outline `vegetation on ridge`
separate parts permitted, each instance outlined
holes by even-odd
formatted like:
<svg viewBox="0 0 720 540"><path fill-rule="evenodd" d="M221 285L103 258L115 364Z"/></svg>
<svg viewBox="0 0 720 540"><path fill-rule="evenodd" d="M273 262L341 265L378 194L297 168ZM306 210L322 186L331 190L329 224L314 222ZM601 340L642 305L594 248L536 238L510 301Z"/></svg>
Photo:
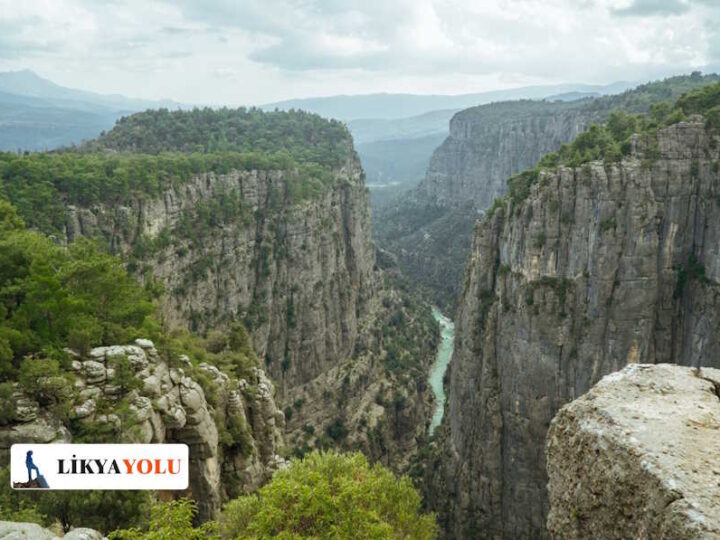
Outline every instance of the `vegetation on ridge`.
<svg viewBox="0 0 720 540"><path fill-rule="evenodd" d="M301 460L294 460L288 468L277 471L271 481L254 494L243 496L230 501L224 506L217 522L210 521L197 528L192 525L197 509L193 500L185 499L154 503L149 511L149 518L143 525L114 530L109 535L110 540L163 540L173 538L193 539L212 538L290 538L299 539L322 538L435 539L438 531L434 515L421 513L420 497L408 477L397 478L389 470L379 464L371 466L362 454L323 453L315 451Z"/></svg>
<svg viewBox="0 0 720 540"><path fill-rule="evenodd" d="M259 109L245 107L236 109L223 108L215 109L208 108L170 111L166 109L150 110L121 118L113 129L82 147L87 150L109 150L119 152L136 152L148 154L158 154L168 152L198 153L254 152L269 155L284 153L293 161L299 163L312 163L332 167L340 165L352 155L352 139L345 125L335 120L324 119L318 115L302 111L281 111L265 112Z"/></svg>
<svg viewBox="0 0 720 540"><path fill-rule="evenodd" d="M0 195L10 200L30 226L51 234L58 234L64 230L68 203L88 207L98 204L125 204L131 196L156 197L169 188L187 183L193 176L207 173L226 174L231 171L270 170L286 171L281 180L285 191L278 196L294 202L318 196L333 182L333 169L341 165L353 156L352 139L343 124L303 112L263 112L255 109L172 111L162 109L137 114L121 119L113 130L81 148L58 152L27 154L0 153Z"/></svg>
<svg viewBox="0 0 720 540"><path fill-rule="evenodd" d="M342 538L431 539L436 537L437 531L434 515L422 515L420 505L420 497L407 476L397 480L391 472L379 464L371 466L363 455L313 452L300 461L296 460L286 469L277 471L270 482L254 494L236 499L226 504L220 518L221 537L230 538Z"/></svg>
<svg viewBox="0 0 720 540"><path fill-rule="evenodd" d="M645 157L651 160L656 157L655 151L657 130L686 119L691 113L704 115L707 129L714 133L720 131L720 82L702 87L683 95L672 105L666 102L653 104L648 114L629 114L620 110L613 111L604 125L593 125L585 132L581 134L571 143L563 145L558 151L550 153L543 157L535 168L526 170L508 179L509 188L507 198L517 203L526 199L529 194L531 186L538 182L541 170L554 170L561 166L574 167L593 161L602 160L606 163L619 162L625 156L629 155L631 146L630 139L633 135L637 134L648 143L649 154ZM498 199L487 214L492 215L497 208L504 205L504 199Z"/></svg>

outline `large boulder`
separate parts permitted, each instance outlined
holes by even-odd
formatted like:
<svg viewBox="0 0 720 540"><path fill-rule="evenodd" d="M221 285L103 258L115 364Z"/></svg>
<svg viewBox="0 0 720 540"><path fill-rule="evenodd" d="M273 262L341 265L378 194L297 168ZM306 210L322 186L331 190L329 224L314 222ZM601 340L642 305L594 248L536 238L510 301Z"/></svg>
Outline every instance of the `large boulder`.
<svg viewBox="0 0 720 540"><path fill-rule="evenodd" d="M700 370L668 364L631 364L620 371L606 376L585 395L562 408L552 422L547 436L547 465L550 508L547 525L551 536L558 539L673 539L720 538L720 370L707 368Z"/></svg>
<svg viewBox="0 0 720 540"><path fill-rule="evenodd" d="M0 539L5 540L60 540L58 536L51 531L33 523L0 521ZM95 530L87 528L78 528L70 531L62 537L65 540L104 540L102 534Z"/></svg>
<svg viewBox="0 0 720 540"><path fill-rule="evenodd" d="M50 531L34 523L13 522L5 521L0 521L0 539L5 540L56 540L57 536Z"/></svg>

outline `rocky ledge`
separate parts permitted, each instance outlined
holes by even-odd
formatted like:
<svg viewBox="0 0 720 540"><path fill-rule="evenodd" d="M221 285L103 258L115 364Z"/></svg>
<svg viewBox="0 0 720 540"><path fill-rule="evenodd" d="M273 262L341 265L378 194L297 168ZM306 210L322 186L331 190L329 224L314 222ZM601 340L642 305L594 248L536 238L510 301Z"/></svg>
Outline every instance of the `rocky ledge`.
<svg viewBox="0 0 720 540"><path fill-rule="evenodd" d="M547 524L551 537L559 539L595 538L600 539L642 538L670 539L720 538L720 370L707 368L700 370L668 364L631 364L622 370L604 377L590 392L562 408L552 422L547 439L547 464L550 507Z"/></svg>
<svg viewBox="0 0 720 540"><path fill-rule="evenodd" d="M0 405L14 408L4 426L0 423L0 466L8 464L10 446L15 443L61 443L78 442L74 434L85 433L84 442L98 442L101 435L106 439L111 432L114 441L144 443L187 443L190 453L190 488L187 494L197 501L200 520L211 519L225 500L259 488L286 461L280 455L283 451L284 415L275 405L273 385L262 370L253 367L248 378L236 379L230 377L215 366L205 363L194 365L185 354L167 360L160 355L151 341L139 338L134 344L94 348L85 356L66 350L72 359L71 376L75 390L69 398L69 418L59 418L54 409L44 404L15 384L11 401ZM39 386L46 386L45 376L37 381Z"/></svg>

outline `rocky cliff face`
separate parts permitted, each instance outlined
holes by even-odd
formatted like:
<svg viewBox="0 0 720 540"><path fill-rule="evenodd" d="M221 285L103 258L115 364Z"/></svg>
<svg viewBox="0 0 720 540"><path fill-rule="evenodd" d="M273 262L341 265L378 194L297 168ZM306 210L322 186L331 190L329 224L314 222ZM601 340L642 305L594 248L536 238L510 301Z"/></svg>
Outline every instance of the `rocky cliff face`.
<svg viewBox="0 0 720 540"><path fill-rule="evenodd" d="M720 488L718 482L720 471L716 457L720 452L720 440L716 434L720 424L720 371L707 368L697 370L671 365L632 364L620 371L604 378L587 394L562 408L551 424L547 441L547 463L550 506L548 529L552 539L666 538L671 539L720 538Z"/></svg>
<svg viewBox="0 0 720 540"><path fill-rule="evenodd" d="M233 380L216 367L205 363L194 365L185 354L168 361L160 356L150 340L137 340L136 344L94 348L84 357L70 351L76 394L67 405L67 419L37 401L42 397L26 395L17 383L11 401L2 403L3 407L13 407L9 423L0 427L0 457L3 465L9 464L9 447L15 443L72 442L71 432L65 425L72 425L74 433L87 436L90 443L112 434L112 441L146 443L176 442L188 444L190 451L190 487L188 495L197 500L200 519L209 519L219 510L221 503L231 497L258 489L285 460L278 455L283 451L284 416L274 403L274 388L262 370L256 369L248 379Z"/></svg>
<svg viewBox="0 0 720 540"><path fill-rule="evenodd" d="M616 164L594 163L542 173L524 200L512 200L476 227L466 274L465 289L457 316L455 351L451 365L448 403L433 462L428 471L428 499L440 512L449 530L459 537L546 538L545 519L548 508L543 440L553 414L564 404L587 391L601 377L630 363L672 362L687 365L718 366L720 281L720 200L718 196L720 146L700 117L661 129L656 138L632 139L631 156Z"/></svg>
<svg viewBox="0 0 720 540"><path fill-rule="evenodd" d="M561 102L521 101L500 103L467 109L456 114L450 121L450 134L434 153L425 177L418 188L424 198L442 207L455 207L472 200L479 209L489 208L497 197L504 195L507 189L506 179L515 173L534 166L544 155L555 150L586 130L590 123L600 116L596 111L584 109L578 104Z"/></svg>
<svg viewBox="0 0 720 540"><path fill-rule="evenodd" d="M365 313L376 286L373 271L375 251L370 239L368 198L360 165L355 158L337 171L333 184L318 198L292 203L282 178L289 172L271 171L234 172L196 176L189 183L168 189L159 198L136 197L121 206L71 207L66 231L69 241L81 235L103 236L114 249L136 259L132 264L164 284L163 316L170 327L187 326L200 331L239 317L250 330L256 352L267 360L267 370L280 385L280 389L309 381L334 365L336 359L351 356L358 333L358 321Z"/></svg>
<svg viewBox="0 0 720 540"><path fill-rule="evenodd" d="M380 245L398 255L404 271L417 280L438 304L452 311L461 292L463 265L470 247L470 233L473 223L507 190L506 179L513 174L533 166L546 154L557 149L587 129L589 124L598 117L598 112L585 110L578 104L521 101L484 105L459 112L451 119L449 136L435 151L424 179L411 194L377 211L375 229Z"/></svg>
<svg viewBox="0 0 720 540"><path fill-rule="evenodd" d="M400 469L425 435L432 395L423 378L434 357L434 341L429 312L402 315L411 328L413 347L418 360L402 377L387 370L388 338L383 332L394 309L408 312L398 291L384 283L389 274L375 267L375 246L371 243L368 193L360 164L355 157L335 171L334 180L319 197L295 201L287 190L289 172L271 171L232 172L197 176L155 198L137 197L120 206L70 207L66 235L69 242L82 235L103 237L145 280L154 279L163 284L162 313L168 327L187 327L201 332L239 318L250 332L254 347L278 390L278 401L288 418L289 444L295 452L307 451L312 445L357 448ZM387 395L387 403L376 397Z"/></svg>
<svg viewBox="0 0 720 540"><path fill-rule="evenodd" d="M370 304L371 315L361 320L360 334L353 357L338 360L335 366L312 381L290 388L286 396L287 439L295 452L302 452L314 447L337 447L348 450L360 450L370 457L396 470L405 471L418 446L425 441L433 403L432 391L427 382L427 377L437 349L439 331L429 307L421 304L389 283ZM392 276L392 272L385 272L386 279Z"/></svg>
<svg viewBox="0 0 720 540"><path fill-rule="evenodd" d="M454 312L462 289L464 263L470 250L470 231L476 219L481 218L497 197L503 196L507 191L506 180L512 175L536 165L543 156L572 141L591 124L604 121L614 108L630 112L645 112L652 104L677 97L681 93L718 79L715 75L701 76L697 74L647 84L619 95L574 102L518 101L494 103L466 109L454 115L450 123L450 134L434 153L425 177L418 187L376 210L374 217L374 233L379 245L398 256L403 271L422 287L432 300L449 311Z"/></svg>

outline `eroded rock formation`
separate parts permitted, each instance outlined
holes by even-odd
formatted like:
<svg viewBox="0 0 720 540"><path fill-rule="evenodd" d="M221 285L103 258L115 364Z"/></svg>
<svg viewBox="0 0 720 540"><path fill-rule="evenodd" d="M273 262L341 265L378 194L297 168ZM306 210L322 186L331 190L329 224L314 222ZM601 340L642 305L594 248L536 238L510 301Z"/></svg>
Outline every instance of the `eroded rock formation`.
<svg viewBox="0 0 720 540"><path fill-rule="evenodd" d="M547 463L549 500L548 531L554 539L617 539L626 538L671 539L720 538L720 465L717 458L720 454L720 370L705 368L700 370L672 365L631 364L622 370L605 377L586 394L562 408L552 421L547 440Z"/></svg>
<svg viewBox="0 0 720 540"><path fill-rule="evenodd" d="M403 271L421 286L429 297L448 311L453 311L462 292L464 265L471 246L471 231L475 220L483 216L496 199L507 192L506 180L512 175L535 166L542 157L574 139L591 124L605 121L612 110L618 109L633 113L647 111L651 104L678 96L683 92L716 80L718 76L694 74L643 85L619 95L572 102L532 101L528 100L494 103L468 108L454 115L450 123L450 134L434 153L425 177L418 187L380 208L374 215L374 233L379 245L397 255Z"/></svg>
<svg viewBox="0 0 720 540"><path fill-rule="evenodd" d="M367 311L366 301L373 296L377 282L374 274L375 248L371 242L368 196L359 162L355 159L336 171L332 184L317 198L292 202L283 178L291 173L279 171L235 171L224 174L210 173L193 177L188 183L171 187L157 198L133 197L124 205L101 205L93 208L71 207L68 213L67 237L70 241L81 235L104 237L115 250L135 258L134 265L165 285L163 315L167 325L203 330L236 318L246 323L258 355L267 358L267 368L283 393L284 387L307 382L336 364L336 359L351 356L358 333L358 321Z"/></svg>
<svg viewBox="0 0 720 540"><path fill-rule="evenodd" d="M190 496L197 500L200 519L208 519L218 511L222 502L230 497L258 489L284 461L280 456L283 444L284 415L274 404L274 387L262 370L255 368L250 379L232 379L212 365L202 363L195 367L184 354L169 362L159 355L151 341L142 339L131 345L92 348L86 358L70 351L76 392L70 404L69 420L78 434L86 433L94 443L103 434L112 432L116 441L147 443L175 442L188 444L190 451ZM14 413L10 425L0 426L0 455L6 465L9 460L9 448L14 443L72 442L71 433L49 407L42 407L16 385ZM224 445L218 432L233 428L232 441ZM201 375L210 396L197 381ZM125 367L129 361L131 375Z"/></svg>

